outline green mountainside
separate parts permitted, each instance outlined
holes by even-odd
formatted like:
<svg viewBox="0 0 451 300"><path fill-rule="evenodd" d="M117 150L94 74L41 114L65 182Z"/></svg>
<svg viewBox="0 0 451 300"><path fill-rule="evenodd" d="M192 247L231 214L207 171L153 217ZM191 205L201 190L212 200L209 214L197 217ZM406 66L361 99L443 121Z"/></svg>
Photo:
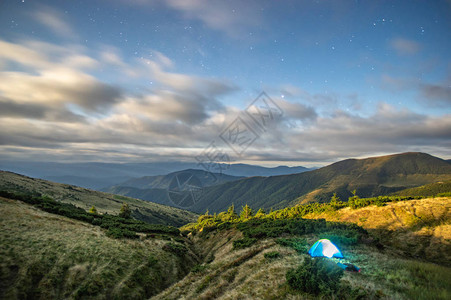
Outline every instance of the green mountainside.
<svg viewBox="0 0 451 300"><path fill-rule="evenodd" d="M356 190L358 195L362 197L370 197L389 194L404 189L442 181L451 180L451 164L439 158L423 153L404 153L393 155L363 159L349 159L312 171L298 174L267 177L253 177L226 183L219 185L205 188L201 198L191 209L197 212L203 212L208 209L211 213L225 210L232 203L239 207L247 204L254 208L281 208L302 203L329 201L333 193L337 193L338 197L345 200L352 195L352 191Z"/></svg>
<svg viewBox="0 0 451 300"><path fill-rule="evenodd" d="M37 194L50 197L61 202L73 204L88 211L93 205L101 213L118 214L123 203L128 203L132 212L132 216L138 219L149 223L179 226L190 222L196 218L196 214L187 211L154 203L137 199L95 191L79 187L42 180L28 177L9 172L0 171L0 190L30 194Z"/></svg>
<svg viewBox="0 0 451 300"><path fill-rule="evenodd" d="M166 175L150 176L146 176L138 178L131 179L119 184L112 186L112 188L123 187L130 187L140 189L167 189L172 181L177 177L181 175L188 174L194 177L199 180L200 186L209 186L223 183L236 180L243 178L242 176L234 176L218 173L213 173L202 170L192 169L181 170L183 171L173 172ZM110 191L107 187L104 191Z"/></svg>
<svg viewBox="0 0 451 300"><path fill-rule="evenodd" d="M421 186L419 187L411 188L399 191L393 194L394 195L405 196L451 196L451 181L446 181L444 182L439 182Z"/></svg>
<svg viewBox="0 0 451 300"><path fill-rule="evenodd" d="M213 173L202 170L192 169L188 169L164 175L156 176L148 176L132 179L116 185L101 190L110 193L131 197L165 205L175 206L168 196L168 188L174 188L178 180L182 182L187 180L194 184L197 188L202 188L214 185L218 185L223 183L237 180L244 177L238 176L234 176L218 173ZM186 191L186 187L182 186L182 191Z"/></svg>

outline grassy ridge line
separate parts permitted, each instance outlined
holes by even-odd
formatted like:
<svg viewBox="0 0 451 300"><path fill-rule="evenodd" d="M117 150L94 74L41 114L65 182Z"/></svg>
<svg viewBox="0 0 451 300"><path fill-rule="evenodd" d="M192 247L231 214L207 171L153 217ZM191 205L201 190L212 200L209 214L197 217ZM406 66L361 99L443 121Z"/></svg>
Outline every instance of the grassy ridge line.
<svg viewBox="0 0 451 300"><path fill-rule="evenodd" d="M254 219L262 219L281 220L299 218L314 213L332 212L347 207L354 209L365 207L372 205L380 206L384 206L392 202L407 201L424 198L421 196L383 196L368 198L360 198L357 196L350 197L348 202L342 202L334 195L329 203L314 203L299 205L265 213L261 208L256 213L246 205L241 211L239 218L233 205L229 207L228 211L222 212L218 214L210 215L207 213L198 217L197 222L188 224L180 228L183 230L195 230L199 231L224 226L229 226L230 224L237 223ZM248 211L245 216L244 210Z"/></svg>
<svg viewBox="0 0 451 300"><path fill-rule="evenodd" d="M157 238L141 240L120 240L108 238L100 227L66 217L48 213L24 203L0 197L0 299L144 299L156 295L165 288L181 279L197 261L195 255L190 251L185 252L182 257L172 251L165 250L170 243Z"/></svg>
<svg viewBox="0 0 451 300"><path fill-rule="evenodd" d="M33 194L39 194L48 196L58 201L73 204L86 210L94 205L100 213L117 214L124 202L129 204L132 211L132 216L145 222L177 226L181 226L187 223L191 222L197 218L197 214L184 210L142 200L95 191L65 184L56 183L44 180L28 177L10 172L0 171L0 190L6 190L11 192Z"/></svg>

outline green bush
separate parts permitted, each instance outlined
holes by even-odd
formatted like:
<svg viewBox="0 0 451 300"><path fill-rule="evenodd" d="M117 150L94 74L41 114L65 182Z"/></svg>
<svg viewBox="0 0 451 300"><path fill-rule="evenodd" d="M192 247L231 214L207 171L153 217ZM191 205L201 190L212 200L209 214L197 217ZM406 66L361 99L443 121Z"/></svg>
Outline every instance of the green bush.
<svg viewBox="0 0 451 300"><path fill-rule="evenodd" d="M334 263L326 259L318 258L313 259L307 256L302 265L295 269L288 270L286 274L286 279L289 286L293 289L315 295L333 295L340 287L340 280L343 275L344 271Z"/></svg>
<svg viewBox="0 0 451 300"><path fill-rule="evenodd" d="M109 228L107 232L106 233L107 236L118 239L124 238L135 239L139 237L135 232L126 229L114 228Z"/></svg>
<svg viewBox="0 0 451 300"><path fill-rule="evenodd" d="M268 252L264 254L264 257L267 259L276 259L280 257L280 253L277 251L271 251L273 252Z"/></svg>
<svg viewBox="0 0 451 300"><path fill-rule="evenodd" d="M246 248L256 243L257 239L255 238L250 238L246 237L242 239L240 239L233 241L233 248L234 250Z"/></svg>
<svg viewBox="0 0 451 300"><path fill-rule="evenodd" d="M340 248L344 246L350 246L355 245L358 243L359 239L359 235L357 231L347 230L337 229L332 231L321 234L319 236L320 239L328 239L334 243L334 244Z"/></svg>
<svg viewBox="0 0 451 300"><path fill-rule="evenodd" d="M207 269L208 267L208 265L205 265L199 264L195 266L191 269L191 272L196 273L201 273Z"/></svg>
<svg viewBox="0 0 451 300"><path fill-rule="evenodd" d="M309 247L307 244L306 240L302 238L281 238L276 240L276 243L282 246L289 247L295 250L299 253L305 253L308 251Z"/></svg>
<svg viewBox="0 0 451 300"><path fill-rule="evenodd" d="M163 246L163 250L174 253L175 254L178 256L182 256L186 254L184 253L187 253L188 249L183 245L171 242L169 243L168 243Z"/></svg>

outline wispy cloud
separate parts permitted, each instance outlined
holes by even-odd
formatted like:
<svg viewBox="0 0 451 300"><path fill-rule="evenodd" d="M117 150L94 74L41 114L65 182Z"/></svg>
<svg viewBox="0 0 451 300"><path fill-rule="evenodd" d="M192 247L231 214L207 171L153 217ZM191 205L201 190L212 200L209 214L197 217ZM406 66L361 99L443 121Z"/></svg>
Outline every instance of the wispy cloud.
<svg viewBox="0 0 451 300"><path fill-rule="evenodd" d="M46 6L42 6L40 9L33 13L33 17L40 23L49 29L49 30L58 35L65 38L70 39L77 37L77 35L65 19L65 15L57 10L53 8Z"/></svg>
<svg viewBox="0 0 451 300"><path fill-rule="evenodd" d="M403 55L401 56L408 55L412 55L416 54L421 50L421 46L420 43L416 42L416 41L403 38L396 38L392 40L391 39L390 45L397 53L399 55Z"/></svg>
<svg viewBox="0 0 451 300"><path fill-rule="evenodd" d="M132 1L122 0L128 3L150 6L163 5L180 13L187 19L201 22L210 29L216 30L224 33L230 37L235 38L241 38L250 32L248 31L263 24L263 17L259 2L252 0L245 1L235 0L224 1L220 0L140 0Z"/></svg>

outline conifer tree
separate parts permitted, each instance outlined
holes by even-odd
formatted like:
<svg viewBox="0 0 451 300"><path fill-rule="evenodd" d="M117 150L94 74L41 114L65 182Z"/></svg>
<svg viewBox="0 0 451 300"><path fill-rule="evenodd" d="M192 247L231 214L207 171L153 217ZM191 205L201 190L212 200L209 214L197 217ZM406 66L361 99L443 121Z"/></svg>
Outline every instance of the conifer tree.
<svg viewBox="0 0 451 300"><path fill-rule="evenodd" d="M251 208L246 204L243 208L242 206L242 210L240 215L241 219L245 220L251 218L253 214L253 212Z"/></svg>
<svg viewBox="0 0 451 300"><path fill-rule="evenodd" d="M228 209L226 215L228 220L232 220L238 218L238 216L235 211L233 203Z"/></svg>
<svg viewBox="0 0 451 300"><path fill-rule="evenodd" d="M261 218L265 216L265 214L264 210L260 208L255 215L256 218Z"/></svg>
<svg viewBox="0 0 451 300"><path fill-rule="evenodd" d="M94 205L90 208L89 213L97 215L98 214L97 210Z"/></svg>
<svg viewBox="0 0 451 300"><path fill-rule="evenodd" d="M120 210L119 217L125 218L128 219L126 218L131 218L131 211L129 205L127 203L123 203L123 204Z"/></svg>

